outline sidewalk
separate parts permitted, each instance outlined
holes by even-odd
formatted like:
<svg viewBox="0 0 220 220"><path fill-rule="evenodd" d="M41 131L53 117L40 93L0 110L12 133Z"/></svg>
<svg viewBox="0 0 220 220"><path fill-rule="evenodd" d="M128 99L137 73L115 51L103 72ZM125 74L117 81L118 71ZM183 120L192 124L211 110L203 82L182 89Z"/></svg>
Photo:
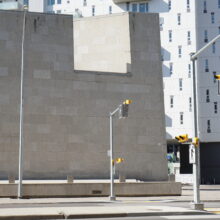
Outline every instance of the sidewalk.
<svg viewBox="0 0 220 220"><path fill-rule="evenodd" d="M28 220L35 219L64 219L77 218L81 218L116 217L149 216L184 215L190 215L207 214L207 212L196 211L185 208L176 207L160 206L151 206L143 205L139 206L135 205L117 206L106 205L108 206L91 206L69 207L43 207L21 208L8 208L0 209L0 219L23 219L21 220L28 219Z"/></svg>
<svg viewBox="0 0 220 220"><path fill-rule="evenodd" d="M151 216L182 215L188 215L209 214L209 212L203 211L196 211L189 208L177 207L169 206L169 201L175 202L192 201L193 195L192 186L187 185L183 187L183 195L181 196L146 197L118 197L116 201L112 202L106 197L71 198L46 198L24 199L20 199L0 198L0 219L13 219L21 220L29 219L27 220L36 219L60 219L81 218L114 217ZM201 186L201 199L204 201L220 201L220 185L210 185L208 186ZM159 202L165 205L154 205L154 202Z"/></svg>

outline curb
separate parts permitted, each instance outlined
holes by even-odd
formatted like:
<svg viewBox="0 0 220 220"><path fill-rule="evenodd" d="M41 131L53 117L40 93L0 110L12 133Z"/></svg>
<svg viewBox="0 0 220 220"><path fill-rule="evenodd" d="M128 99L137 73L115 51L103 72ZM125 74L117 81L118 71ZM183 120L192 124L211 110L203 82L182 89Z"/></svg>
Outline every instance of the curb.
<svg viewBox="0 0 220 220"><path fill-rule="evenodd" d="M0 220L26 220L53 219L71 219L78 218L76 219L95 218L108 218L127 217L131 217L158 216L169 216L192 215L214 215L214 214L209 212L203 211L189 211L187 212L157 212L129 213L106 213L82 214L72 214L66 215L65 213L46 215L29 215L9 216L0 216Z"/></svg>

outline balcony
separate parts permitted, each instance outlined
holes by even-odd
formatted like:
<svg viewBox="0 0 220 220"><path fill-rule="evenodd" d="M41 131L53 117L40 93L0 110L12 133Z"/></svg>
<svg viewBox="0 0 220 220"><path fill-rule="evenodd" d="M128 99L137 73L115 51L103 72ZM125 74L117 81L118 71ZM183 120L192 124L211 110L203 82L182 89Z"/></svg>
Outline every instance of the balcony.
<svg viewBox="0 0 220 220"><path fill-rule="evenodd" d="M124 3L128 2L126 3L137 2L143 2L143 0L114 0L112 1L116 4Z"/></svg>
<svg viewBox="0 0 220 220"><path fill-rule="evenodd" d="M18 2L2 2L4 3L0 3L0 10L18 10L22 9L21 3L20 5Z"/></svg>

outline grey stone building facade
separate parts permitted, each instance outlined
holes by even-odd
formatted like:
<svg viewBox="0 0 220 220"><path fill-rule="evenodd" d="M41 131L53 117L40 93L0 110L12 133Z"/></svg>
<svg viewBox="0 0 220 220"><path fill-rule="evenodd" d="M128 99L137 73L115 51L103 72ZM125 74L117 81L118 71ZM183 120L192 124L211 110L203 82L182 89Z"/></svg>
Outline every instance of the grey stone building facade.
<svg viewBox="0 0 220 220"><path fill-rule="evenodd" d="M60 179L72 174L76 178L109 178L109 158L107 154L109 147L109 111L114 110L124 99L132 99L128 119L123 119L114 118L114 141L116 157L123 157L126 161L116 167L116 175L123 173L128 178L134 178L144 180L167 180L166 146L165 133L163 92L160 50L159 23L157 14L135 14L127 13L100 17L75 20L73 25L72 16L34 13L27 13L26 22L24 56L24 177L28 179ZM10 173L17 176L18 170L20 82L21 52L21 41L23 18L24 12L0 11L0 178L6 178Z"/></svg>

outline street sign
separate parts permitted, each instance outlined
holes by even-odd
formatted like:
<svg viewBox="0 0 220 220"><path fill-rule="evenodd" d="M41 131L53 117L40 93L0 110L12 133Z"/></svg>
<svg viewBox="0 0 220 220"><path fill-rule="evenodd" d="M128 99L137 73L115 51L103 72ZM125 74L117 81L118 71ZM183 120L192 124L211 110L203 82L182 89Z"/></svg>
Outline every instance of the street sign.
<svg viewBox="0 0 220 220"><path fill-rule="evenodd" d="M194 145L190 145L189 150L189 163L192 164L196 163L195 156L195 146Z"/></svg>

